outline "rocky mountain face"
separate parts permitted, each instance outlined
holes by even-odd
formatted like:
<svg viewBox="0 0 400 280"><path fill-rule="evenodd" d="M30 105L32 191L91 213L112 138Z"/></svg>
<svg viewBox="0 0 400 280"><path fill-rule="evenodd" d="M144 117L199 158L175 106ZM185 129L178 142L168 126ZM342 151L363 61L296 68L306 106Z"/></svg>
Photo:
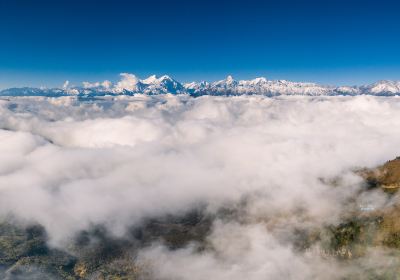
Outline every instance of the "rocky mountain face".
<svg viewBox="0 0 400 280"><path fill-rule="evenodd" d="M378 187L387 192L396 192L400 187L400 157L389 161L385 163L385 164L374 169L370 169L360 170L359 173L368 183L372 188Z"/></svg>
<svg viewBox="0 0 400 280"><path fill-rule="evenodd" d="M312 96L359 95L392 96L400 95L400 81L380 81L371 85L355 86L327 86L314 83L294 82L283 80L268 80L262 77L251 80L235 80L232 76L228 76L226 79L209 83L205 81L199 82L195 82L183 84L166 75L159 77L154 75L142 80L131 74L122 72L120 81L114 84L110 81L96 82L94 83L84 82L82 87L69 87L67 82L62 88L11 88L0 91L0 95L5 96L62 96L75 95L90 96L147 94L151 95L164 94L188 94L193 96L210 95L247 95L256 94L269 96L292 95Z"/></svg>

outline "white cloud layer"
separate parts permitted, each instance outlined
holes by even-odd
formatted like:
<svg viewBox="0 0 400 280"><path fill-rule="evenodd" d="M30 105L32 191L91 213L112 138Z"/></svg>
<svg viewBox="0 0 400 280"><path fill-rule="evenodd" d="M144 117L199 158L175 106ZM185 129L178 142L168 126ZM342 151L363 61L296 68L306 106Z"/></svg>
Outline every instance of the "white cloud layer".
<svg viewBox="0 0 400 280"><path fill-rule="evenodd" d="M185 211L200 203L208 203L210 211L228 203L237 203L246 196L251 201L244 211L246 223L217 223L208 239L214 250L200 255L192 247L172 252L158 245L143 252L142 258L155 263L158 269L155 273L162 279L311 279L322 275L335 280L336 264L306 255L299 256L290 248L291 229L298 226L305 227L338 222L346 201L358 190L360 179L347 172L352 168L374 166L397 156L400 139L400 99L362 96L315 98L291 97L274 99L257 96L228 97L142 96L124 96L92 102L80 102L74 97L55 98L18 98L0 101L0 215L4 217L10 214L26 221L34 221L46 226L53 244L60 244L79 230L83 230L94 224L105 224L114 234L123 234L126 227L140 222L142 218ZM339 175L344 177L341 188L334 188L323 183L319 178L332 178ZM122 88L134 86L136 77L126 76ZM300 213L306 213L308 218L305 223ZM276 221L276 217L289 217L293 217Z"/></svg>
<svg viewBox="0 0 400 280"><path fill-rule="evenodd" d="M135 75L128 73L121 73L120 76L121 76L121 80L117 83L115 88L116 92L121 92L124 90L130 91L134 91L138 90L137 85L140 81Z"/></svg>

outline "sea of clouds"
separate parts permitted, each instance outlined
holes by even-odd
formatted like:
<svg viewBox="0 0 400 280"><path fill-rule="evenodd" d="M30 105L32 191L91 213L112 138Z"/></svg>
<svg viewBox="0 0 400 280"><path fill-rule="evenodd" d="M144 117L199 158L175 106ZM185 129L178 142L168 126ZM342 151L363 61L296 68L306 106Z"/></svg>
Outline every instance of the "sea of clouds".
<svg viewBox="0 0 400 280"><path fill-rule="evenodd" d="M95 225L103 225L116 236L123 236L128 228L149 217L183 213L204 204L210 213L222 207L240 204L245 200L237 220L227 221L216 220L207 239L210 249L199 251L195 243L178 250L170 250L161 244L155 244L139 253L138 260L153 263L155 279L167 279L338 279L354 268L348 267L310 252L298 252L293 249L295 229L310 229L326 224L339 224L348 209L348 202L362 189L362 180L351 171L360 167L373 167L399 155L400 131L400 98L362 96L354 97L288 97L270 98L258 96L217 97L205 96L198 98L168 95L156 96L137 95L132 97L122 96L83 101L73 97L50 98L34 97L0 99L0 218L12 217L22 223L39 223L47 229L50 245L61 247L78 232ZM382 193L372 192L358 198L360 203L373 203L375 207L383 207L387 202ZM379 261L371 262L377 269L386 255L374 250L368 257ZM334 188L329 181L340 178Z"/></svg>

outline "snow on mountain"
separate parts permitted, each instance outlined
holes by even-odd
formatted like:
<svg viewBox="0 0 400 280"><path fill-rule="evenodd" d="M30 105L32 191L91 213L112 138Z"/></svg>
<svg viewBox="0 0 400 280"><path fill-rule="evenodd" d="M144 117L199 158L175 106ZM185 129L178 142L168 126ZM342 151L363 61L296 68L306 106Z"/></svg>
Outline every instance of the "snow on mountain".
<svg viewBox="0 0 400 280"><path fill-rule="evenodd" d="M162 94L171 93L173 94L184 93L184 87L178 82L170 77L166 75L159 77L153 75L145 79L141 80L136 76L132 74L126 73L120 73L121 80L114 85L109 81L91 83L89 82L83 82L84 93L88 94L89 92L93 94L96 92L100 93L119 94L131 94L135 93L154 94Z"/></svg>
<svg viewBox="0 0 400 280"><path fill-rule="evenodd" d="M83 86L72 86L68 83L64 83L63 88L12 88L0 91L0 95L7 96L64 96L68 95L89 96L114 95L122 95L145 94L151 95L164 94L188 94L193 96L210 95L232 95L255 94L270 96L289 95L321 96L340 95L358 95L365 94L369 95L386 96L400 95L400 81L380 81L371 85L357 86L339 86L341 87L319 85L315 83L298 82L294 82L283 80L269 80L263 77L259 77L251 80L236 80L231 76L219 81L209 83L205 81L199 82L194 82L183 84L166 75L159 77L155 75L151 75L145 79L140 79L135 75L128 73L120 73L121 79L115 83L106 80L102 82L83 82Z"/></svg>
<svg viewBox="0 0 400 280"><path fill-rule="evenodd" d="M336 94L339 95L358 95L362 93L362 92L359 87L344 86L340 86L335 89Z"/></svg>
<svg viewBox="0 0 400 280"><path fill-rule="evenodd" d="M22 88L11 88L0 91L0 95L3 96L49 96L47 97L56 96L61 96L70 95L67 90L56 88L51 89L45 88L40 88L24 87Z"/></svg>
<svg viewBox="0 0 400 280"><path fill-rule="evenodd" d="M157 83L158 79L156 75L152 75L147 78L141 81L145 84L152 84Z"/></svg>
<svg viewBox="0 0 400 280"><path fill-rule="evenodd" d="M253 94L259 94L271 96L284 95L327 95L331 92L333 92L333 88L318 85L313 83L300 83L285 81L286 80L270 81L263 77L261 77L251 80L242 80L238 81L234 80L232 76L228 76L226 79L209 84L204 82L198 84L194 83L186 84L185 87L190 94L199 95L209 94L216 95L221 95L228 94L232 95Z"/></svg>
<svg viewBox="0 0 400 280"><path fill-rule="evenodd" d="M252 80L243 80L237 81L232 78L232 76L228 76L226 79L211 83L204 82L198 83L193 82L184 85L189 94L198 95L210 94L213 95L222 95L227 94L231 95L254 94L260 94L269 96L290 95L322 96L333 95L358 95L362 94L373 95L400 95L400 81L382 81L369 85L357 87L358 86L339 86L341 87L319 85L315 83L298 82L294 82L283 80L268 80L264 77L260 77Z"/></svg>
<svg viewBox="0 0 400 280"><path fill-rule="evenodd" d="M396 95L400 93L400 81L389 81L383 80L385 81L380 81L370 85L366 86L363 87L364 91L376 95Z"/></svg>
<svg viewBox="0 0 400 280"><path fill-rule="evenodd" d="M161 76L159 79L157 76L153 75L146 79L141 81L146 86L142 93L152 94L173 93L171 94L185 93L183 85L170 77L167 75Z"/></svg>

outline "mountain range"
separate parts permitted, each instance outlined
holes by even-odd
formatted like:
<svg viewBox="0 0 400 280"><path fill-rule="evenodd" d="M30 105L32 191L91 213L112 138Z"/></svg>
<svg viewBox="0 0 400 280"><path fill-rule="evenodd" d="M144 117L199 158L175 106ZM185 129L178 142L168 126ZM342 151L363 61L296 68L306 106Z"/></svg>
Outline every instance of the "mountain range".
<svg viewBox="0 0 400 280"><path fill-rule="evenodd" d="M293 82L285 80L269 80L263 77L256 78L251 80L235 80L231 75L223 80L212 82L201 81L201 82L181 83L167 75L159 77L153 75L145 79L140 79L132 74L122 72L120 81L113 83L107 80L102 82L83 82L82 86L69 86L69 82L66 82L63 87L57 88L34 88L30 87L16 88L11 88L0 91L0 96L47 96L52 97L76 95L81 96L127 95L140 94L156 95L159 94L188 94L193 96L212 95L248 95L255 94L268 96L295 95L311 96L360 95L391 96L400 95L400 81L390 81L384 80L372 84L359 86L332 86L320 85L315 83L299 82Z"/></svg>

